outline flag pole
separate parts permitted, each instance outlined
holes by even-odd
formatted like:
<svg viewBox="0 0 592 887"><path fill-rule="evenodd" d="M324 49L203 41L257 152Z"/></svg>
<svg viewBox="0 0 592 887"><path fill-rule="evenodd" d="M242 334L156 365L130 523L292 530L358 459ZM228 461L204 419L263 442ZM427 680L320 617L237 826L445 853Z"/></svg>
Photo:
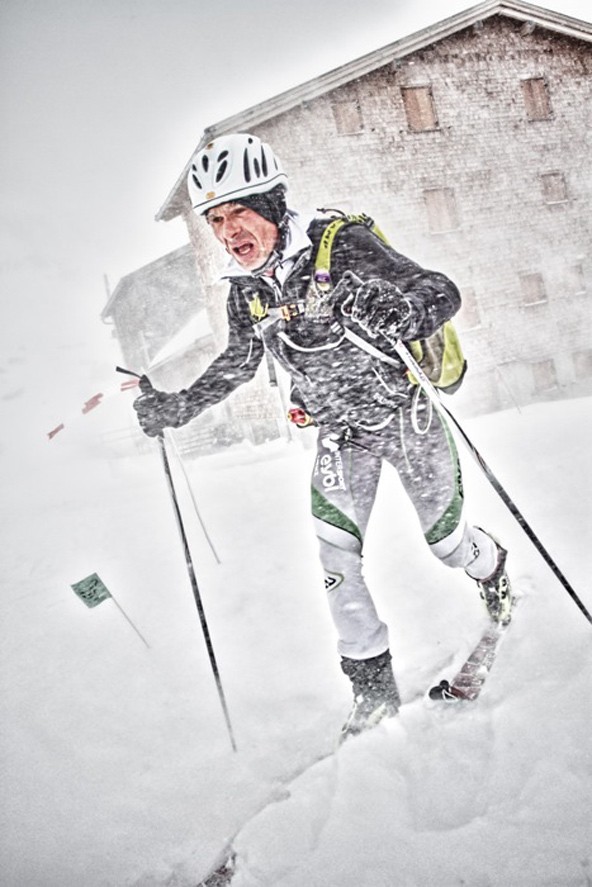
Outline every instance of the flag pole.
<svg viewBox="0 0 592 887"><path fill-rule="evenodd" d="M150 649L150 645L134 623L124 610L112 593L111 594L111 598L116 606L119 610L123 616L132 628L148 649Z"/></svg>
<svg viewBox="0 0 592 887"><path fill-rule="evenodd" d="M144 637L96 572L95 572L70 586L80 600L89 608L95 608L106 600L112 600L123 616L149 650L150 646Z"/></svg>

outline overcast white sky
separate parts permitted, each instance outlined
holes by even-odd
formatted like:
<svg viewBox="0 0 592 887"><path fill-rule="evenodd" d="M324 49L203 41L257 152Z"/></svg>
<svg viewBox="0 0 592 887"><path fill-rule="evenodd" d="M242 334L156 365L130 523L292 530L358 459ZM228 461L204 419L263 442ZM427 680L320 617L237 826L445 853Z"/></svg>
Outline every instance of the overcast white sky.
<svg viewBox="0 0 592 887"><path fill-rule="evenodd" d="M101 347L107 336L98 316L105 300L104 273L114 287L119 278L187 241L181 222L157 223L153 219L206 126L474 4L458 0L215 0L3 0L0 9L0 96L3 130L0 170L3 322L0 337L0 384L4 392L18 387L15 376L39 378L39 367L45 365L44 378L55 382L77 374L76 355L79 347L98 358L91 372L102 374ZM591 0L546 0L548 8L591 21ZM112 366L112 354L105 350L105 366ZM83 385L88 368L78 367Z"/></svg>

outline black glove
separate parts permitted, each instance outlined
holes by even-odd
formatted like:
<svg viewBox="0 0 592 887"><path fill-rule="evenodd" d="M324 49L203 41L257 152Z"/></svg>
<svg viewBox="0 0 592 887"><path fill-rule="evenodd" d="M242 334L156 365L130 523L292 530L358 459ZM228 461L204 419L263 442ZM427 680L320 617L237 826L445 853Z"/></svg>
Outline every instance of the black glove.
<svg viewBox="0 0 592 887"><path fill-rule="evenodd" d="M156 437L160 435L165 427L178 427L186 422L190 418L187 414L184 392L174 393L165 392L154 389L148 378L144 375L140 379L139 385L142 395L134 401L133 406L137 413L139 424L146 435L150 437Z"/></svg>
<svg viewBox="0 0 592 887"><path fill-rule="evenodd" d="M354 295L345 302L342 307L342 312L356 322L370 337L375 338L380 334L391 340L400 339L410 325L412 310L411 304L394 284L381 279L372 279L359 286Z"/></svg>

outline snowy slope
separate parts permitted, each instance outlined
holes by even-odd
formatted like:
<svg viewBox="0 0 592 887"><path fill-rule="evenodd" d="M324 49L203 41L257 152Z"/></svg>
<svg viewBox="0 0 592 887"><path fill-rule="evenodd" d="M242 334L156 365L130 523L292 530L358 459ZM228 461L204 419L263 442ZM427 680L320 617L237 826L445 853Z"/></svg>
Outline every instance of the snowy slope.
<svg viewBox="0 0 592 887"><path fill-rule="evenodd" d="M237 862L232 887L338 887L583 885L592 883L592 753L591 724L592 629L477 470L464 459L469 517L497 533L511 548L511 573L525 597L480 701L473 708L433 709L422 695L432 681L453 671L484 625L473 583L427 556L411 510L392 472L385 472L369 533L366 563L381 613L390 626L394 662L405 704L398 718L330 754L351 698L337 660L307 508L312 449L279 441L256 449L246 445L186 464L197 501L221 563L217 562L193 514L184 478L175 474L238 747L232 753L200 631L158 453L135 454L103 432L130 409L106 405L54 440L4 442L2 579L2 883L15 887L195 887L234 833ZM466 428L588 606L592 609L589 459L592 436L590 400L548 404L472 420ZM87 610L69 586L96 570L148 643L147 648L111 600Z"/></svg>

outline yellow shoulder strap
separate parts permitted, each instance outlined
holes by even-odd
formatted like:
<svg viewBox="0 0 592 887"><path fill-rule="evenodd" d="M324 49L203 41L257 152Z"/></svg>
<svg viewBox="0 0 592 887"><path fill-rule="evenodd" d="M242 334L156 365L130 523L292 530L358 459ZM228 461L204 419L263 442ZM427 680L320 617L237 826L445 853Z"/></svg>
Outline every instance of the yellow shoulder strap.
<svg viewBox="0 0 592 887"><path fill-rule="evenodd" d="M334 240L337 233L348 221L346 217L341 217L331 221L326 227L323 232L315 260L315 280L322 281L326 275L326 279L330 283L331 252Z"/></svg>
<svg viewBox="0 0 592 887"><path fill-rule="evenodd" d="M329 222L322 235L315 261L315 279L320 282L325 278L330 282L331 259L332 248L336 236L340 229L348 224L362 224L369 228L374 234L386 244L388 244L388 240L371 218L365 213L344 215Z"/></svg>

